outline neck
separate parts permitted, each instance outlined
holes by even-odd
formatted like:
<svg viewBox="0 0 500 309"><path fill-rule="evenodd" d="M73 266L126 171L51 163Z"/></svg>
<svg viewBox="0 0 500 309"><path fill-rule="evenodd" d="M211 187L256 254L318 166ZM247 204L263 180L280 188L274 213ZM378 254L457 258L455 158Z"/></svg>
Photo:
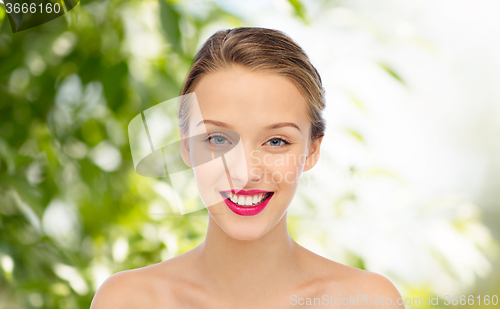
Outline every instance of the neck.
<svg viewBox="0 0 500 309"><path fill-rule="evenodd" d="M289 278L298 267L297 262L297 255L298 245L287 232L286 213L273 229L257 240L239 240L232 238L225 233L210 216L206 239L198 248L197 256L200 263L202 276L207 279L211 286L227 290L232 290L243 287L249 287L261 289L276 288L277 280L281 283L284 278Z"/></svg>

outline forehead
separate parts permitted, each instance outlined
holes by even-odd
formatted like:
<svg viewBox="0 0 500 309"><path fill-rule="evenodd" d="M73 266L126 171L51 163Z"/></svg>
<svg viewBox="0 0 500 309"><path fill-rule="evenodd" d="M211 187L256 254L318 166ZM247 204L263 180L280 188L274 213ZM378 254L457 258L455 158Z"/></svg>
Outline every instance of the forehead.
<svg viewBox="0 0 500 309"><path fill-rule="evenodd" d="M245 68L237 66L206 75L199 83L195 89L195 93L197 98L201 113L204 119L214 119L242 126L244 124L256 126L283 121L295 122L302 128L306 129L310 123L307 114L307 104L305 98L296 86L287 78L276 74L259 71L251 71Z"/></svg>

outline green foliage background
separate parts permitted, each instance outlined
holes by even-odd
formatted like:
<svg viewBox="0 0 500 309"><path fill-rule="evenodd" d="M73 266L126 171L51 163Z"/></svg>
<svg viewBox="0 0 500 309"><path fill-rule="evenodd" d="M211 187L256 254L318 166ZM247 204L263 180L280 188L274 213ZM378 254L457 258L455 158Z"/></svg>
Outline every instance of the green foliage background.
<svg viewBox="0 0 500 309"><path fill-rule="evenodd" d="M110 275L119 271L150 265L188 251L204 240L208 214L203 210L185 215L173 215L169 200L164 193L169 186L165 179L156 179L139 176L134 170L128 140L127 125L136 115L154 105L178 96L185 78L203 36L223 27L254 26L208 0L200 7L186 6L184 2L169 0L121 0L97 1L88 0L81 3L67 14L43 25L13 34L3 7L0 11L0 308L89 308L94 294L100 283ZM306 27L311 23L303 3L298 0L289 0L291 14ZM288 223L290 233L294 238L303 231L303 217L290 215ZM425 287L408 287L406 297L421 297L425 300L432 291ZM408 86L395 69L384 63L378 63L397 83ZM331 206L339 210L344 202L356 202L356 192L349 191ZM307 196L301 196L313 220L322 216ZM350 266L365 268L363 257L347 252ZM365 136L356 129L346 129L345 133L361 143L365 143ZM104 149L108 155L108 162L100 162L95 153ZM478 287L476 295L498 289L488 283L488 287ZM315 237L321 241L331 236L320 230ZM353 93L352 100L357 107L363 108L363 103ZM160 46L147 45L151 41L160 42ZM447 260L442 260L443 267L448 267ZM64 227L60 232L53 227Z"/></svg>
<svg viewBox="0 0 500 309"><path fill-rule="evenodd" d="M131 73L132 54L126 47L125 21L121 13L125 10L139 11L145 4L137 0L112 1L85 1L65 16L31 29L13 35L3 7L0 11L0 262L13 264L12 270L0 272L0 308L89 308L100 278L119 271L149 265L188 250L202 241L206 230L206 212L201 211L188 216L171 216L156 220L150 216L150 205L155 202L168 208L168 203L152 188L165 180L141 177L134 172L128 141L127 126L132 118L142 111L156 104L179 95L183 81L197 49L201 30L221 19L235 26L242 25L238 18L213 5L201 17L183 9L178 4L165 1L149 1L147 5L157 6L163 35L163 57L149 61L149 77L140 80ZM48 236L44 229L44 215L52 203L63 205L70 210L60 220L69 219L72 235ZM120 151L121 163L115 171L104 171L91 160L90 151L102 142ZM128 242L128 258L117 260L113 249ZM61 87L65 82L71 84L70 91L62 93ZM192 29L188 34L181 27Z"/></svg>

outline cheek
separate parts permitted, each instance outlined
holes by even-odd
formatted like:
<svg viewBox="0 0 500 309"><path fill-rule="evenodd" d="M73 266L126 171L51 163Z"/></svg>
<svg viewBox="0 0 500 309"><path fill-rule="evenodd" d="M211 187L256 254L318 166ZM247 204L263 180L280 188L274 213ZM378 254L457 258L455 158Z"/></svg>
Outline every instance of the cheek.
<svg viewBox="0 0 500 309"><path fill-rule="evenodd" d="M272 157L272 159L268 158L266 163L271 163L266 166L269 178L273 183L278 184L283 188L289 186L294 187L298 184L303 168L303 164L300 159L300 155L294 154L280 154Z"/></svg>
<svg viewBox="0 0 500 309"><path fill-rule="evenodd" d="M194 167L194 171L196 178L200 180L201 183L209 184L213 184L213 182L220 178L225 178L225 171L223 163L221 159L219 158L204 164Z"/></svg>
<svg viewBox="0 0 500 309"><path fill-rule="evenodd" d="M223 201L223 200L217 190L228 189L230 188L229 182L227 178L222 160L220 158L209 162L195 167L194 169L194 173L197 187L201 197L206 207L211 206Z"/></svg>

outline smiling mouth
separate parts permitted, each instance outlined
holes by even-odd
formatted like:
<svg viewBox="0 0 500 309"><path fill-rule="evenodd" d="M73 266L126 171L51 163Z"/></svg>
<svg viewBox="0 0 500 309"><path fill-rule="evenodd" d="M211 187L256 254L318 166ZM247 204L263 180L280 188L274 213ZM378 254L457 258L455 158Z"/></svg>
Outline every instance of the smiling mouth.
<svg viewBox="0 0 500 309"><path fill-rule="evenodd" d="M236 205L242 207L254 207L259 205L267 201L275 192L267 192L252 194L251 195L245 194L236 194L232 192L224 191L220 191L221 195Z"/></svg>

